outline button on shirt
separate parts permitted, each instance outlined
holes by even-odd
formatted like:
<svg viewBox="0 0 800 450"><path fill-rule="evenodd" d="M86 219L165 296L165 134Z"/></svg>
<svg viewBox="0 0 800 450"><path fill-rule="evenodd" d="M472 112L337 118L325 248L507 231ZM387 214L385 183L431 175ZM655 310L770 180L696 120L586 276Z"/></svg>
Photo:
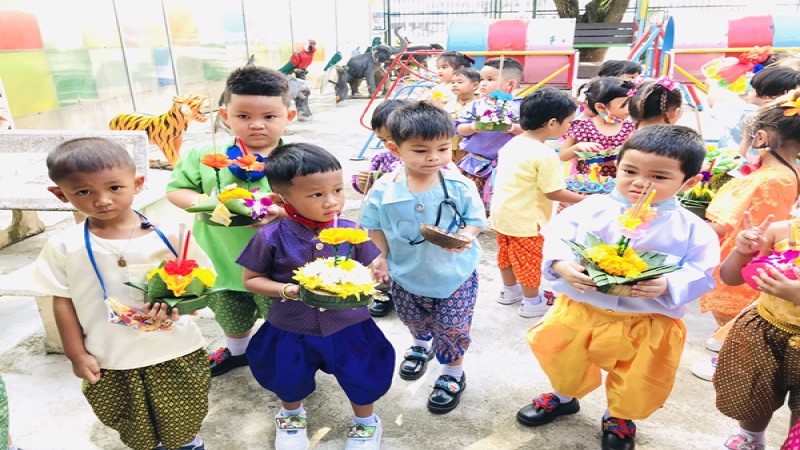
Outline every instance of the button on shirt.
<svg viewBox="0 0 800 450"><path fill-rule="evenodd" d="M297 222L287 218L262 228L254 235L237 260L237 263L255 272L263 274L275 281L285 283L293 283L294 270L318 258L330 257L334 255L333 246L325 244L320 251L316 249L318 231L310 230ZM305 304L300 301L285 300L278 298L271 307L268 318L270 324L285 331L316 336L328 336L347 327L371 318L366 306L352 309L338 310L330 309L323 311ZM369 241L355 246L351 254L351 258L367 266L380 254L378 248ZM358 228L354 222L341 219L337 222L339 227ZM339 250L339 255L348 254L349 244L341 244Z"/></svg>

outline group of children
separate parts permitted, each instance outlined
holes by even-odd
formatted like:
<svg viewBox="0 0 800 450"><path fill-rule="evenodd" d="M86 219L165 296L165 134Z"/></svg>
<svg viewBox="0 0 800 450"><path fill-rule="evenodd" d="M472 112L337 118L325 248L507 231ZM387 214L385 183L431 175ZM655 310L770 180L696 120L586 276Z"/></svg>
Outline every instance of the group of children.
<svg viewBox="0 0 800 450"><path fill-rule="evenodd" d="M389 151L352 179L354 189L366 194L360 224L338 218L344 207L345 183L340 163L329 151L310 144L282 144L283 131L294 116L284 75L255 65L235 70L227 79L221 115L237 138L225 152L231 160L249 154L265 168L255 173L235 166L218 171L199 162L217 149L195 149L182 156L167 187L167 199L185 210L221 183L260 188L274 199L270 216L248 227L218 227L196 220L191 258L216 269L219 292L208 302L226 337L226 345L208 357L203 350L203 338L193 320L126 287L124 281L144 280L147 272L172 255L181 235L173 225L156 226L130 207L143 182L124 148L96 137L68 141L51 152L47 161L53 194L86 216L86 221L50 238L37 262L37 284L42 293L53 296L56 321L75 375L84 380L83 392L100 421L119 432L121 441L133 449L205 449L198 432L208 409L209 379L248 364L256 380L280 399L281 409L275 414L276 449L307 449L309 418L302 401L314 391L317 370L333 374L352 405L345 448L379 448L384 428L374 405L392 386L396 351L370 316L387 314L393 304L412 337L397 373L404 380L420 379L434 355L442 367L426 403L430 413L448 413L458 406L467 383L463 367L478 290L479 235L487 226L487 211L498 242L497 264L504 286L498 302L519 305L520 316L545 316L527 332L527 342L553 387L516 412L518 422L535 427L580 410L579 399L600 386L604 370L608 406L602 418L602 449L634 449L636 425L663 405L672 390L687 333L681 319L688 303L715 289L715 269L724 283L743 284L739 269L755 255L773 248L795 248L794 234L785 239L789 207L797 196L795 160L800 149L800 119L796 96L763 105L745 136L747 145L764 150L760 169L795 190L763 217L748 205L738 211L743 223L730 226L725 235L733 243L721 266L717 230L679 205L675 195L699 183L706 150L701 135L677 124L681 104L675 83L662 79L635 84L617 77L600 77L586 85L582 118L575 119L579 104L563 92L548 87L509 102L516 123L507 131L480 131L474 119L520 85L522 66L510 57L486 60L476 87L473 69L457 66L470 61L454 51L440 56L440 77L451 76L452 91L464 105L458 113L435 105L436 101L386 101L373 113L373 130ZM759 305L746 309L736 320L721 353L716 386L719 411L740 421L741 430L725 444L730 449L763 448L763 431L788 391L794 419L800 415L794 366L800 323L795 295L800 282L771 271L759 273ZM369 267L387 295L382 309L321 310L302 304L292 272L307 262L333 254L315 240L321 230L334 226L367 228L372 239L346 250L354 259ZM634 239L637 251L657 251L682 269L633 285L629 297L602 294L565 241L583 242L592 234L610 243L619 237L618 217L654 188L653 216L646 233ZM568 153L621 146L606 170L617 179L612 194L586 196L567 190L558 154L544 141L563 137L561 159L576 161ZM108 299L139 309L145 317L175 324L164 331L144 332L108 321ZM444 249L426 241L419 230L424 223L450 229L467 243L459 249ZM542 276L558 295L551 307L539 293ZM465 157L453 165L453 139L457 133ZM572 205L553 217L553 201ZM260 317L267 321L251 336L252 327ZM760 402L753 402L749 388L757 389ZM607 70L632 71L624 64Z"/></svg>

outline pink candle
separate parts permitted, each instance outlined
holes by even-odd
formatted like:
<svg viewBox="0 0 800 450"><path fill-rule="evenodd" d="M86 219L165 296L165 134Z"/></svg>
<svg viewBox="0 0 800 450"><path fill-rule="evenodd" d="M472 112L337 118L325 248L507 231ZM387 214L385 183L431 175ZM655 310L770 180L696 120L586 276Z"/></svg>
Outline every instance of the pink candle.
<svg viewBox="0 0 800 450"><path fill-rule="evenodd" d="M333 227L336 228L338 227L338 215L337 213L334 217L333 222Z"/></svg>

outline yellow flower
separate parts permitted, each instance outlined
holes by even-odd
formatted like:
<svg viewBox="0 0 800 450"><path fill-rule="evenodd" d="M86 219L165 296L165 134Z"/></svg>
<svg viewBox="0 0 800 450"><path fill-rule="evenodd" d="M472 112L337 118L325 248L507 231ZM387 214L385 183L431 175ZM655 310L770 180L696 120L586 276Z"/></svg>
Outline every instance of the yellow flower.
<svg viewBox="0 0 800 450"><path fill-rule="evenodd" d="M146 279L149 280L154 276L159 273L162 277L162 279L167 275L163 270L162 268L155 268L148 272L147 276L146 274Z"/></svg>
<svg viewBox="0 0 800 450"><path fill-rule="evenodd" d="M634 277L648 269L647 265L632 248L627 248L622 256L617 255L617 247L606 244L601 244L585 250L587 257L602 270L607 273L615 276Z"/></svg>
<svg viewBox="0 0 800 450"><path fill-rule="evenodd" d="M369 241L368 233L364 230L352 228L328 228L322 230L319 234L318 238L320 242L332 245L338 245L346 242L355 245Z"/></svg>
<svg viewBox="0 0 800 450"><path fill-rule="evenodd" d="M253 199L253 194L245 188L239 187L233 187L235 188L226 189L219 193L218 200L222 203L235 199Z"/></svg>
<svg viewBox="0 0 800 450"><path fill-rule="evenodd" d="M197 278L207 287L211 287L215 284L216 278L216 274L212 271L208 269L204 268L196 268L190 273L190 278Z"/></svg>
<svg viewBox="0 0 800 450"><path fill-rule="evenodd" d="M169 289L174 293L177 298L184 294L186 289L192 280L192 276L168 275L165 276L165 272L162 277L168 289Z"/></svg>

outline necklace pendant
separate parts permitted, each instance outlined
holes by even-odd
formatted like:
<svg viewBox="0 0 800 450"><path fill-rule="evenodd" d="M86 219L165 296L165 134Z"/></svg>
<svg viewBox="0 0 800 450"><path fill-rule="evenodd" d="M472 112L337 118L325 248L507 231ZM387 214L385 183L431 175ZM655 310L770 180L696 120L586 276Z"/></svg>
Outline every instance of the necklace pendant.
<svg viewBox="0 0 800 450"><path fill-rule="evenodd" d="M324 248L324 244L322 243L318 243L315 245L315 249L318 251L320 251Z"/></svg>
<svg viewBox="0 0 800 450"><path fill-rule="evenodd" d="M117 264L118 264L119 267L126 267L127 265L127 263L123 256L121 256L118 260Z"/></svg>
<svg viewBox="0 0 800 450"><path fill-rule="evenodd" d="M424 203L420 202L419 202L415 205L415 209L417 212L421 212L424 211L425 207Z"/></svg>

